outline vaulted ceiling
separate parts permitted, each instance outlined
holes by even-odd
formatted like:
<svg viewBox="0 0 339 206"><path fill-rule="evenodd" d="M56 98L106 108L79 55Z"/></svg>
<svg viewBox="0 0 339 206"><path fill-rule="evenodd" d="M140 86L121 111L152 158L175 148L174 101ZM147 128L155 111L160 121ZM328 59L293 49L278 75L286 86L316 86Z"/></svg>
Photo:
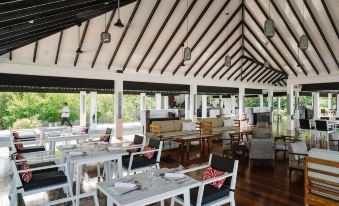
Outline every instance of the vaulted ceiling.
<svg viewBox="0 0 339 206"><path fill-rule="evenodd" d="M339 74L339 39L338 27L339 21L339 0L319 0L315 1L303 0L212 0L208 1L186 0L119 0L122 7L120 12L125 28L119 28L112 25L117 21L118 11L116 13L117 1L97 0L52 0L38 1L18 0L0 4L0 61L9 60L23 62L34 62L38 64L76 67L101 70L118 70L125 73L147 73L159 75L181 76L213 79L225 81L251 82L261 84L286 85L286 80L289 76L298 77ZM275 21L276 33L273 38L267 39L264 34L264 21L270 17ZM309 37L309 48L305 51L298 51L297 44L302 33ZM188 62L183 62L183 48L188 45L192 50L192 59ZM106 44L100 43L100 33L105 30L111 34L112 41ZM225 67L224 58L228 53L232 58L232 67ZM264 63L266 58L271 66L265 68Z"/></svg>

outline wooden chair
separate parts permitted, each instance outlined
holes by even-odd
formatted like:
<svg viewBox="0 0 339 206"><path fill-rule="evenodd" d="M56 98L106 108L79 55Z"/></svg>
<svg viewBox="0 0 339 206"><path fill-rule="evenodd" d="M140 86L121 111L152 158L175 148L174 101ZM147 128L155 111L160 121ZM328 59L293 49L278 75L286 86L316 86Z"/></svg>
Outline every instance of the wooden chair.
<svg viewBox="0 0 339 206"><path fill-rule="evenodd" d="M289 143L292 143L296 142L301 141L303 140L293 137L295 136L291 136L281 135L283 136L275 137L275 157L277 158L278 151L279 152L283 152L284 154L284 159L288 158L287 157Z"/></svg>
<svg viewBox="0 0 339 206"><path fill-rule="evenodd" d="M240 129L241 120L234 120L234 125L235 127L239 127Z"/></svg>
<svg viewBox="0 0 339 206"><path fill-rule="evenodd" d="M307 146L305 142L293 142L295 143L290 143L288 147L289 161L289 179L291 182L291 175L293 171L303 171L304 169L304 161L308 154Z"/></svg>
<svg viewBox="0 0 339 206"><path fill-rule="evenodd" d="M211 154L209 160L208 164L185 170L178 172L182 173L186 173L207 168L208 167L212 167L212 168L226 173L221 176L209 179L202 181L199 187L194 188L190 190L190 201L191 205L198 206L213 206L222 205L228 203L232 206L235 206L235 199L234 197L236 182L238 167L238 160L233 160L227 159L217 155ZM181 195L171 198L171 206L174 206L175 201L181 205L184 205L183 195L182 197ZM222 179L226 179L223 185L219 189L209 184Z"/></svg>
<svg viewBox="0 0 339 206"><path fill-rule="evenodd" d="M312 149L309 151L309 155L306 159L304 167L304 174L305 182L304 180L305 192L304 199L305 205L330 206L338 206L339 202L339 184L338 180L339 176L339 156L338 152L334 151L318 149Z"/></svg>
<svg viewBox="0 0 339 206"><path fill-rule="evenodd" d="M206 121L202 121L201 123L200 134L203 135L212 135L213 131L212 130L212 122Z"/></svg>

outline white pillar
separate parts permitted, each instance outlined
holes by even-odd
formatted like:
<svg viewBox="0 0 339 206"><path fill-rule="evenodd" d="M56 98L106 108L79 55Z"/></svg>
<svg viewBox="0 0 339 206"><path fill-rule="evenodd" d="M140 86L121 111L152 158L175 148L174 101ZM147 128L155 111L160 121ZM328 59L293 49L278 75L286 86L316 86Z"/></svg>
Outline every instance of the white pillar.
<svg viewBox="0 0 339 206"><path fill-rule="evenodd" d="M80 91L80 126L84 127L85 125L86 127L86 91Z"/></svg>
<svg viewBox="0 0 339 206"><path fill-rule="evenodd" d="M114 106L114 110L115 128L115 137L118 138L123 137L123 81L121 80L115 80L114 83Z"/></svg>
<svg viewBox="0 0 339 206"><path fill-rule="evenodd" d="M223 107L224 103L222 97L222 95L219 95L219 105L220 111L220 115L223 115Z"/></svg>
<svg viewBox="0 0 339 206"><path fill-rule="evenodd" d="M336 97L336 117L339 117L339 94L337 94Z"/></svg>
<svg viewBox="0 0 339 206"><path fill-rule="evenodd" d="M190 87L190 119L194 122L198 121L197 120L197 85L195 84L191 84Z"/></svg>
<svg viewBox="0 0 339 206"><path fill-rule="evenodd" d="M90 92L90 127L91 129L95 129L97 125L97 92Z"/></svg>
<svg viewBox="0 0 339 206"><path fill-rule="evenodd" d="M259 95L258 94L259 100L259 107L262 107L260 108L264 107L264 105L263 94Z"/></svg>
<svg viewBox="0 0 339 206"><path fill-rule="evenodd" d="M146 109L146 100L145 102L146 98L146 94L144 93L140 93L140 111L141 111Z"/></svg>
<svg viewBox="0 0 339 206"><path fill-rule="evenodd" d="M164 109L168 109L169 103L167 102L169 102L168 98L169 100L168 96L164 96L163 99L163 107Z"/></svg>
<svg viewBox="0 0 339 206"><path fill-rule="evenodd" d="M189 110L190 112L189 108L189 104L190 106L189 101L189 94L185 94L185 119L189 119L190 117Z"/></svg>
<svg viewBox="0 0 339 206"><path fill-rule="evenodd" d="M202 95L202 118L206 118L207 116L207 95Z"/></svg>
<svg viewBox="0 0 339 206"><path fill-rule="evenodd" d="M277 108L278 106L277 110L279 115L281 111L281 98L279 95L277 102L278 100L277 105L278 103Z"/></svg>
<svg viewBox="0 0 339 206"><path fill-rule="evenodd" d="M268 106L270 109L271 124L272 122L273 124L273 90L268 90Z"/></svg>
<svg viewBox="0 0 339 206"><path fill-rule="evenodd" d="M162 103L160 102L162 102L161 99L161 93L156 93L155 95L155 99L156 109L158 110L162 109L161 108Z"/></svg>
<svg viewBox="0 0 339 206"><path fill-rule="evenodd" d="M314 118L315 119L320 119L320 96L318 92L312 92L313 102Z"/></svg>
<svg viewBox="0 0 339 206"><path fill-rule="evenodd" d="M294 130L294 115L294 85L289 83L287 85L287 118L287 129L290 130ZM293 119L292 117L293 115Z"/></svg>
<svg viewBox="0 0 339 206"><path fill-rule="evenodd" d="M300 117L299 106L299 89L301 88L297 88L296 90L295 88L295 112L294 114L295 118L296 122L295 120L295 126L297 123L299 129L299 121Z"/></svg>
<svg viewBox="0 0 339 206"><path fill-rule="evenodd" d="M245 88L241 87L239 89L239 99L238 97L239 101L239 118L241 118L241 117L244 112L244 104L245 92Z"/></svg>
<svg viewBox="0 0 339 206"><path fill-rule="evenodd" d="M328 95L328 109L332 109L332 95L330 92Z"/></svg>
<svg viewBox="0 0 339 206"><path fill-rule="evenodd" d="M236 114L235 110L236 106L236 99L235 95L231 95L231 114L235 115Z"/></svg>

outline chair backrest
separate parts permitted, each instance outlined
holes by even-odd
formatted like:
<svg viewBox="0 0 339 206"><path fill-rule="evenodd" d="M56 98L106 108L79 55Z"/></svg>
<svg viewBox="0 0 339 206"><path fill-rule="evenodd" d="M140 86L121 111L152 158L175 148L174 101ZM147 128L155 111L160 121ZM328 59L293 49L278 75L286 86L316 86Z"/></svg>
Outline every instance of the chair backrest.
<svg viewBox="0 0 339 206"><path fill-rule="evenodd" d="M307 146L305 142L303 142L299 141L301 142L296 142L290 143L288 147L289 153L305 154L309 153L308 152ZM305 156L297 155L289 154L289 160L297 160L305 158L303 157Z"/></svg>
<svg viewBox="0 0 339 206"><path fill-rule="evenodd" d="M268 128L268 122L257 122L256 127L257 128Z"/></svg>
<svg viewBox="0 0 339 206"><path fill-rule="evenodd" d="M252 132L252 137L255 138L269 138L271 137L271 133L269 128L254 128Z"/></svg>
<svg viewBox="0 0 339 206"><path fill-rule="evenodd" d="M232 141L230 136L228 132L223 132L222 137L223 145L223 149L231 149L231 145Z"/></svg>
<svg viewBox="0 0 339 206"><path fill-rule="evenodd" d="M144 137L140 135L135 135L134 138L133 143L136 144L143 144L144 142Z"/></svg>
<svg viewBox="0 0 339 206"><path fill-rule="evenodd" d="M154 148L159 149L159 153L158 151L156 152L155 153L153 157L154 158L156 158L157 162L160 162L161 153L162 149L163 141L162 141L155 139L149 139L148 146Z"/></svg>
<svg viewBox="0 0 339 206"><path fill-rule="evenodd" d="M227 159L221 156L213 154L211 154L210 157L209 161L209 165L214 169L224 172L231 173L233 173L234 176L230 179L228 178L224 183L224 185L230 187L231 189L235 189L236 179L238 167L238 160L231 159Z"/></svg>
<svg viewBox="0 0 339 206"><path fill-rule="evenodd" d="M328 122L325 120L317 120L315 121L316 123L316 129L320 131L328 131Z"/></svg>
<svg viewBox="0 0 339 206"><path fill-rule="evenodd" d="M339 132L332 132L334 133L330 133L329 136L329 146L330 150L337 151L339 151Z"/></svg>
<svg viewBox="0 0 339 206"><path fill-rule="evenodd" d="M111 135L112 131L112 128L106 128L105 134L107 134Z"/></svg>
<svg viewBox="0 0 339 206"><path fill-rule="evenodd" d="M311 129L311 127L310 120L304 119L299 119L300 130L301 129L307 129L307 130Z"/></svg>

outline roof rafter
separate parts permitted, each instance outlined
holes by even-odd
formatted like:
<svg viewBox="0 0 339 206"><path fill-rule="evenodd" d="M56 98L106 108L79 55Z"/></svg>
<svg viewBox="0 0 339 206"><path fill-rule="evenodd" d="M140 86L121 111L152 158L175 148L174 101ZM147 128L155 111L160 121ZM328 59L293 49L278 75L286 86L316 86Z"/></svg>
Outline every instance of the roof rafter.
<svg viewBox="0 0 339 206"><path fill-rule="evenodd" d="M81 51L81 49L83 45L84 40L87 32L90 21L91 20L87 20L83 31L81 37L78 47L78 50ZM75 56L74 62L73 65L76 66L80 55L82 52L77 52Z"/></svg>
<svg viewBox="0 0 339 206"><path fill-rule="evenodd" d="M33 62L35 63L36 62L37 54L38 46L39 42L37 40L35 43L33 57Z"/></svg>
<svg viewBox="0 0 339 206"><path fill-rule="evenodd" d="M260 69L260 65L258 63L257 65L255 61L254 64L255 62L255 66L246 74L241 78L241 81L245 80L249 75L250 74L255 71L256 71L257 68L259 71L258 66Z"/></svg>
<svg viewBox="0 0 339 206"><path fill-rule="evenodd" d="M242 62L240 66L238 68L234 69L234 70L227 78L227 80L231 79L235 74L236 73L237 73L240 67L241 70L242 67L246 65L246 64L249 60L246 59L244 62L242 57L242 61L241 59Z"/></svg>
<svg viewBox="0 0 339 206"><path fill-rule="evenodd" d="M61 31L59 35L59 37L57 49L54 63L57 64L58 62L59 55L62 41L63 35L63 31Z"/></svg>
<svg viewBox="0 0 339 206"><path fill-rule="evenodd" d="M241 79L240 80L244 78L240 78L240 77L248 71L246 70L250 70L248 69L252 67L250 66L253 66L255 62L250 62L250 64L237 75L235 79L234 77L234 81L238 80L239 78Z"/></svg>
<svg viewBox="0 0 339 206"><path fill-rule="evenodd" d="M224 67L225 69L225 63L223 63L212 76L212 80ZM236 55L242 51L242 46L241 46L233 53L235 54L231 55L232 60ZM243 57L241 56L236 60L234 60L236 61L232 63L231 67L230 66L227 70L233 66L235 64ZM228 71L225 73L226 74Z"/></svg>
<svg viewBox="0 0 339 206"><path fill-rule="evenodd" d="M325 0L321 0L321 2L323 6L327 16L328 17L333 28L336 34L338 39L339 39L339 33L338 28L337 28L333 19L327 6Z"/></svg>

